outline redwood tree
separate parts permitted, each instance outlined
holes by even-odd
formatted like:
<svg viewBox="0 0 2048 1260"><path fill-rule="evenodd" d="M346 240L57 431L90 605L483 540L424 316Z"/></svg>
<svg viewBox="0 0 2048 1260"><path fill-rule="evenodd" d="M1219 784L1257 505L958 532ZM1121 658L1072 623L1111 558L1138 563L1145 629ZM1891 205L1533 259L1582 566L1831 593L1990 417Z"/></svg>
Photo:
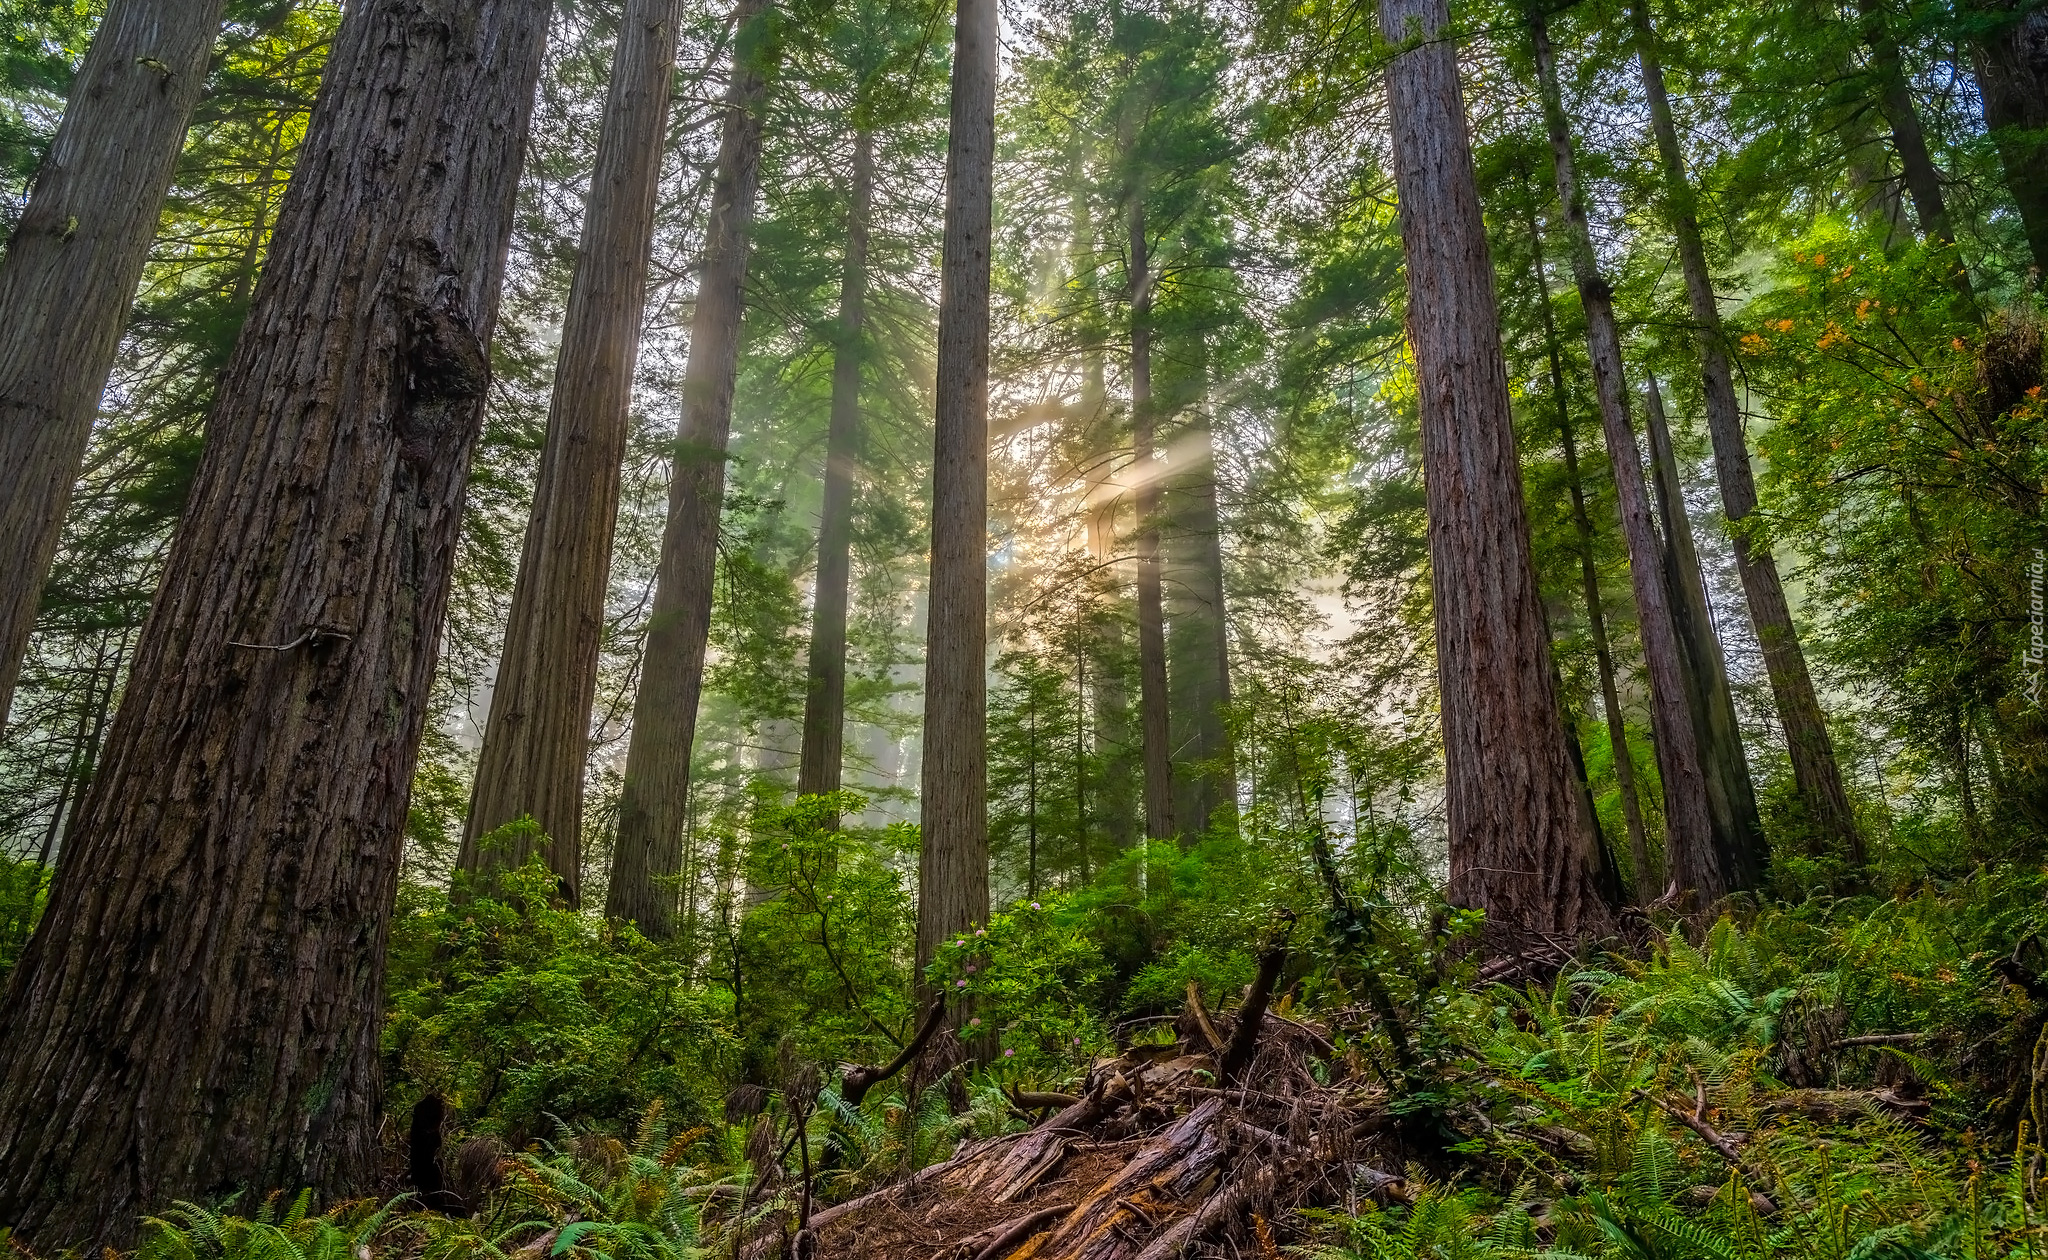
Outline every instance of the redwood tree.
<svg viewBox="0 0 2048 1260"><path fill-rule="evenodd" d="M1136 603L1140 684L1140 724L1146 835L1162 840L1176 835L1169 719L1169 704L1159 526L1160 486L1151 382L1151 294L1150 255L1142 196L1133 190L1128 210L1131 377L1136 526Z"/></svg>
<svg viewBox="0 0 2048 1260"><path fill-rule="evenodd" d="M28 205L0 261L0 511L0 725L4 725L19 669L97 409L154 235L189 120L205 81L208 57L219 28L223 0L112 0L72 87L56 136L36 175Z"/></svg>
<svg viewBox="0 0 2048 1260"><path fill-rule="evenodd" d="M1863 843L1852 812L1774 558L1767 541L1752 537L1748 521L1758 502L1729 355L1690 184L1665 83L1660 51L1646 0L1633 0L1631 8L1637 54L1660 162L1668 219L1674 233L1701 359L1706 413L1725 516L1729 521L1737 567L1787 743L1796 787L1810 826L1819 840L1839 846L1858 864L1863 860Z"/></svg>
<svg viewBox="0 0 2048 1260"><path fill-rule="evenodd" d="M1598 266L1545 19L1532 8L1528 20L1557 189L1581 307L1598 408L1609 453L1651 695L1650 704L1664 808L1668 872L1674 884L1710 904L1737 886L1737 837L1725 794L1710 793L1700 722L1696 722L1686 655L1681 648L1669 584L1630 414L1630 401L1611 289Z"/></svg>
<svg viewBox="0 0 2048 1260"><path fill-rule="evenodd" d="M97 774L84 800L39 931L10 980L0 1041L0 1217L42 1248L129 1242L139 1214L182 1198L210 1202L235 1187L355 1187L379 1168L381 965L400 861L407 801L447 597L467 471L489 388L488 356L520 163L548 18L545 0L402 0L347 9L252 307L208 420L206 449Z"/></svg>
<svg viewBox="0 0 2048 1260"><path fill-rule="evenodd" d="M856 131L851 176L851 189L832 380L832 392L798 783L801 795L837 792L842 780L851 541L854 473L860 438L860 389L867 281L867 260L874 178L873 133L866 128Z"/></svg>
<svg viewBox="0 0 2048 1260"><path fill-rule="evenodd" d="M987 919L989 910L986 759L986 650L988 375L995 97L1000 37L996 0L959 0L954 36L935 394L934 481L920 804L921 843L916 958L920 977L944 939Z"/></svg>
<svg viewBox="0 0 2048 1260"><path fill-rule="evenodd" d="M1998 152L2006 183L2020 215L2035 267L2048 278L2048 8L2021 0L1980 0L1963 8L1971 27L1971 60L1981 97L1983 118Z"/></svg>
<svg viewBox="0 0 2048 1260"><path fill-rule="evenodd" d="M526 815L537 821L549 864L575 901L581 886L580 835L590 712L595 691L634 366L644 302L677 33L675 0L629 0L621 21L577 261L570 288L543 452L458 863L468 873L523 864L536 841L528 834L487 850L478 842L492 830Z"/></svg>
<svg viewBox="0 0 2048 1260"><path fill-rule="evenodd" d="M1604 931L1611 914L1600 890L1598 843L1585 814L1559 711L1547 636L1533 573L1489 249L1474 172L1454 44L1437 37L1449 21L1447 0L1380 0L1382 32L1400 49L1387 70L1392 149L1407 267L1407 328L1420 404L1436 646L1446 764L1446 803L1453 900L1488 912L1490 950L1512 949L1542 936L1583 937Z"/></svg>
<svg viewBox="0 0 2048 1260"><path fill-rule="evenodd" d="M766 75L767 0L735 0L735 43L683 389L684 398L639 689L635 698L606 914L636 922L650 937L668 936L676 893L671 883L682 869L690 778L690 759L709 634L718 540L752 222L755 217Z"/></svg>
<svg viewBox="0 0 2048 1260"><path fill-rule="evenodd" d="M1588 511L1562 362L1562 345L1554 314L1542 236L1532 200L1526 220L1531 244L1535 293L1539 301L1551 390L1571 505L1581 583L1616 780L1630 850L1632 890L1640 902L1655 896L1652 864L1616 676L1596 562L1593 527Z"/></svg>

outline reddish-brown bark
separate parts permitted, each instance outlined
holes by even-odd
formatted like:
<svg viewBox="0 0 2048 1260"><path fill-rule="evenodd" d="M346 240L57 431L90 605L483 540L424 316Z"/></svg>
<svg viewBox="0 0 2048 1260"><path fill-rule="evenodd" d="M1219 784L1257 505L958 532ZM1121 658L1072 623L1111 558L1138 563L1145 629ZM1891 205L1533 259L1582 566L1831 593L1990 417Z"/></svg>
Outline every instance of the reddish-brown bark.
<svg viewBox="0 0 2048 1260"><path fill-rule="evenodd" d="M606 914L631 921L656 939L670 934L686 839L691 755L709 633L746 272L759 175L766 50L762 46L768 0L735 0L735 47L684 383L684 405L676 439L669 501L624 774Z"/></svg>
<svg viewBox="0 0 2048 1260"><path fill-rule="evenodd" d="M484 415L491 335L548 7L544 0L394 0L351 7L344 17L254 302L208 419L206 448L96 779L84 800L41 927L10 981L0 1042L0 1217L43 1248L128 1242L141 1212L246 1187L359 1186L376 1166L383 955L400 862L406 806L445 607L470 455Z"/></svg>
<svg viewBox="0 0 2048 1260"><path fill-rule="evenodd" d="M4 723L69 498L88 444L94 417L147 256L190 117L204 83L208 57L220 25L223 0L112 0L72 87L63 118L0 265L0 667L0 726Z"/></svg>
<svg viewBox="0 0 2048 1260"><path fill-rule="evenodd" d="M529 834L487 850L479 843L491 830L531 815L546 840L544 856L575 902L580 891L583 789L631 393L644 301L676 39L675 0L629 0L619 32L576 268L572 278L541 462L458 863L471 873L519 866L539 841Z"/></svg>
<svg viewBox="0 0 2048 1260"><path fill-rule="evenodd" d="M1384 36L1402 48L1387 71L1393 158L1400 199L1409 302L1407 320L1421 413L1445 761L1452 899L1488 912L1490 949L1515 949L1543 937L1575 939L1604 932L1612 914L1601 893L1597 841L1587 824L1557 702L1548 642L1533 573L1489 252L1475 178L1454 45L1435 38L1450 20L1446 0L1381 0L1380 17Z"/></svg>
<svg viewBox="0 0 2048 1260"><path fill-rule="evenodd" d="M944 939L987 919L989 911L986 763L987 397L994 132L999 33L996 0L961 0L956 16L938 334L932 552L925 674L925 704L921 769L919 895L916 954L920 976Z"/></svg>

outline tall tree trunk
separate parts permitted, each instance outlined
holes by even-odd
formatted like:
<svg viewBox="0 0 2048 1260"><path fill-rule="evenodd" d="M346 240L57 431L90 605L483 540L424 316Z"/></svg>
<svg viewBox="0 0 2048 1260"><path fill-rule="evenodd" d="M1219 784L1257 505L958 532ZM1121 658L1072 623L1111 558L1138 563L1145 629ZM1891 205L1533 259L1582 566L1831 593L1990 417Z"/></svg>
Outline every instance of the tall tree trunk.
<svg viewBox="0 0 2048 1260"><path fill-rule="evenodd" d="M180 1199L212 1201L235 1187L357 1188L380 1166L382 962L402 852L405 813L447 599L467 471L487 400L490 338L549 9L545 0L403 0L350 7L342 22L261 282L208 419L206 447L98 774L84 799L40 929L10 980L0 1041L0 1217L48 1251L79 1243L126 1246L141 1214Z"/></svg>
<svg viewBox="0 0 2048 1260"><path fill-rule="evenodd" d="M1076 335L1080 340L1081 385L1074 415L1090 453L1085 504L1087 544L1095 571L1094 592L1101 605L1095 619L1095 652L1098 665L1092 726L1095 741L1105 760L1098 801L1102 830L1118 852L1129 847L1139 837L1143 791L1143 739L1135 735L1128 682L1130 653L1118 526L1124 497L1119 482L1131 469L1119 414L1108 406L1104 336L1096 305L1099 298L1093 265L1082 261L1097 249L1085 160L1088 152L1085 139L1078 137L1070 153L1070 283L1083 297Z"/></svg>
<svg viewBox="0 0 2048 1260"><path fill-rule="evenodd" d="M1978 0L1971 15L1976 28L1970 43L1972 65L1979 87L1984 120L2001 159L2005 181L2020 214L2035 266L2048 279L2048 8L2015 0Z"/></svg>
<svg viewBox="0 0 2048 1260"><path fill-rule="evenodd" d="M1447 0L1380 0L1384 37L1402 48L1387 70L1392 142L1407 267L1407 327L1418 386L1428 507L1431 574L1445 755L1452 900L1488 911L1488 949L1507 952L1547 935L1574 939L1601 933L1612 919L1601 893L1599 845L1584 817L1554 688L1550 654L1532 564L1493 281L1453 43L1436 38L1449 21Z"/></svg>
<svg viewBox="0 0 2048 1260"><path fill-rule="evenodd" d="M683 388L684 400L674 451L669 500L620 799L618 831L606 905L606 916L635 922L651 938L669 937L687 827L691 756L713 603L718 535L752 225L756 207L766 75L765 21L768 0L735 0L734 50Z"/></svg>
<svg viewBox="0 0 2048 1260"><path fill-rule="evenodd" d="M1683 496L1683 489L1663 402L1654 375L1646 380L1646 418L1656 499L1663 524L1664 565L1673 617L1685 663L1688 693L1714 818L1728 829L1730 872L1737 887L1753 887L1762 881L1768 853L1727 673Z"/></svg>
<svg viewBox="0 0 2048 1260"><path fill-rule="evenodd" d="M856 133L830 412L798 790L801 795L837 792L842 782L853 481L860 436L860 392L869 231L874 176L873 135L865 129Z"/></svg>
<svg viewBox="0 0 2048 1260"><path fill-rule="evenodd" d="M1758 502L1727 350L1690 184L1676 131L1647 0L1631 0L1636 46L1665 184L1666 208L1677 244L1700 348L1706 412L1720 491L1740 577L1787 742L1795 784L1810 826L1821 843L1840 845L1858 865L1863 861L1863 842L1851 811L1817 696L1798 639L1775 560L1767 543L1752 538L1745 522Z"/></svg>
<svg viewBox="0 0 2048 1260"><path fill-rule="evenodd" d="M65 513L192 112L203 88L209 54L220 26L223 0L112 0L76 78L55 138L37 173L29 203L0 260L0 674L0 726L5 719Z"/></svg>
<svg viewBox="0 0 2048 1260"><path fill-rule="evenodd" d="M1131 378L1136 518L1137 596L1141 732L1146 835L1155 840L1177 835L1172 773L1160 529L1160 477L1151 386L1151 284L1149 247L1142 196L1134 189L1129 204L1129 298L1131 317Z"/></svg>
<svg viewBox="0 0 2048 1260"><path fill-rule="evenodd" d="M643 310L677 33L675 0L630 0L620 26L577 262L569 294L541 464L459 857L458 869L472 874L518 867L536 847L532 837L486 849L479 842L494 829L530 814L546 839L544 858L576 902L582 883L580 836L591 707L595 691L635 361Z"/></svg>
<svg viewBox="0 0 2048 1260"><path fill-rule="evenodd" d="M1168 490L1176 505L1166 513L1172 530L1168 543L1172 576L1168 606L1169 711L1175 726L1171 741L1178 755L1174 787L1174 816L1186 840L1200 839L1217 819L1231 817L1236 808L1236 768L1227 722L1230 693L1227 622L1212 432L1207 414L1199 410L1176 445L1193 453L1189 469L1175 476Z"/></svg>
<svg viewBox="0 0 2048 1260"><path fill-rule="evenodd" d="M1564 459L1578 549L1582 592L1592 641L1615 774L1629 844L1633 890L1639 900L1649 900L1656 892L1643 817L1619 694L1596 565L1593 528L1587 508L1563 370L1561 341L1555 322L1541 232L1532 203L1528 216L1537 294L1540 300L1552 393L1556 406L1561 452Z"/></svg>
<svg viewBox="0 0 2048 1260"><path fill-rule="evenodd" d="M1894 147L1899 156L1904 180L1924 239L1949 247L1950 281L1961 307L1974 316L1974 296L1967 270L1955 250L1956 240L1945 202L1940 172L1933 162L1903 64L1901 50L1890 30L1882 0L1858 0L1864 39L1871 52L1871 68L1877 82L1880 109L1891 130Z"/></svg>
<svg viewBox="0 0 2048 1260"><path fill-rule="evenodd" d="M921 773L919 891L916 962L920 977L943 940L989 918L986 757L987 410L993 161L999 33L996 0L959 0L955 25L935 397L933 525Z"/></svg>
<svg viewBox="0 0 2048 1260"><path fill-rule="evenodd" d="M1703 903L1712 903L1735 887L1728 825L1712 808L1669 592L1638 447L1629 414L1629 397L1610 287L1599 271L1586 210L1578 188L1573 150L1545 19L1533 8L1528 17L1546 125L1575 280L1586 322L1586 339L1605 440L1609 452L1651 694L1651 712L1665 816L1667 871L1678 888L1696 892Z"/></svg>

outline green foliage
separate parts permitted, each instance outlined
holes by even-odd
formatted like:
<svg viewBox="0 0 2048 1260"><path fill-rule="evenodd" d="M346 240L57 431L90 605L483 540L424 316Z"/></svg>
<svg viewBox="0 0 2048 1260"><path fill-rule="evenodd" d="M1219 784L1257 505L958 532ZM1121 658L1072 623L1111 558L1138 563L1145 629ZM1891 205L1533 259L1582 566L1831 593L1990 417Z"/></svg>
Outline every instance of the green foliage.
<svg viewBox="0 0 2048 1260"><path fill-rule="evenodd" d="M389 959L389 1011L383 1043L394 1103L404 1107L425 1093L440 1093L470 1128L504 1135L515 1147L561 1126L617 1125L660 1100L674 1117L701 1117L717 1103L720 1074L736 1052L722 995L696 984L687 961L643 938L629 926L608 924L563 908L553 901L556 879L536 860L467 900L451 903L440 891L410 886L393 928Z"/></svg>
<svg viewBox="0 0 2048 1260"><path fill-rule="evenodd" d="M866 804L857 793L843 792L831 796L799 798L788 806L761 799L748 827L746 877L751 907L738 926L734 949L737 1024L746 1040L749 1075L759 1080L786 1037L792 1053L823 1063L885 1061L911 1035L917 1022L909 986L914 925L910 872L915 868L915 831L904 824L876 831L833 827L835 816L857 814Z"/></svg>

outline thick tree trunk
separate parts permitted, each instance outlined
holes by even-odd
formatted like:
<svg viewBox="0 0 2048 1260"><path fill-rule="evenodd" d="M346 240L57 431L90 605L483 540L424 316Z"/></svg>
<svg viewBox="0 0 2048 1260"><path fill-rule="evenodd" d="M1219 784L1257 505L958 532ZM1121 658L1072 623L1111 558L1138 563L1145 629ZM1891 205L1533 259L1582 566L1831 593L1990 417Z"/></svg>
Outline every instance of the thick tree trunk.
<svg viewBox="0 0 2048 1260"><path fill-rule="evenodd" d="M1445 755L1452 900L1488 911L1489 950L1514 950L1546 936L1580 938L1604 932L1612 915L1601 894L1598 841L1586 824L1555 693L1551 660L1532 565L1493 280L1453 44L1434 38L1449 23L1446 0L1381 0L1380 19L1386 39L1406 47L1387 69L1392 147L1400 203L1409 300L1407 322L1418 386L1429 515L1431 571Z"/></svg>
<svg viewBox="0 0 2048 1260"><path fill-rule="evenodd" d="M1137 607L1144 804L1147 838L1166 839L1177 835L1171 759L1168 682L1160 537L1160 477L1151 386L1151 288L1149 245L1141 196L1133 191L1129 211L1129 297L1131 317L1131 376L1137 555Z"/></svg>
<svg viewBox="0 0 2048 1260"><path fill-rule="evenodd" d="M1656 496L1663 525L1664 567L1680 649L1685 659L1689 703L1695 725L1713 815L1718 826L1726 827L1731 876L1737 887L1753 887L1762 881L1768 853L1732 694L1683 495L1683 489L1662 398L1653 375L1646 381L1646 421Z"/></svg>
<svg viewBox="0 0 2048 1260"><path fill-rule="evenodd" d="M1972 16L1978 27L1970 44L1972 62L1981 95L1984 120L2001 159L2005 181L2019 211L2036 269L2048 279L2048 8L2015 0L1978 0Z"/></svg>
<svg viewBox="0 0 2048 1260"><path fill-rule="evenodd" d="M1858 0L1864 39L1871 52L1871 69L1876 79L1880 109L1891 131L1893 144L1901 162L1903 177L1924 239L1949 247L1950 279L1962 307L1974 314L1974 295L1967 271L1955 251L1956 239L1945 202L1940 172L1933 162L1903 64L1900 48L1889 28L1881 0Z"/></svg>
<svg viewBox="0 0 2048 1260"><path fill-rule="evenodd" d="M400 862L404 818L448 591L468 464L488 396L488 354L522 154L547 24L546 0L403 0L347 10L254 302L208 420L206 448L97 778L83 802L40 929L10 981L0 1055L0 1216L43 1249L129 1242L140 1214L182 1198L211 1203L235 1187L360 1187L379 1165L381 964Z"/></svg>
<svg viewBox="0 0 2048 1260"><path fill-rule="evenodd" d="M1651 695L1651 713L1665 816L1667 871L1673 883L1710 905L1735 887L1728 820L1716 816L1712 806L1665 570L1629 409L1629 396L1610 287L1598 269L1587 212L1577 186L1574 153L1544 18L1532 8L1528 18L1559 199L1562 205L1574 276L1586 322L1586 339L1605 440L1609 453Z"/></svg>
<svg viewBox="0 0 2048 1260"><path fill-rule="evenodd" d="M1580 563L1581 587L1593 646L1607 730L1630 852L1632 890L1640 901L1656 896L1647 838L1619 692L1599 584L1594 545L1594 532L1587 508L1562 364L1562 347L1551 306L1551 294L1540 228L1532 204L1528 222L1547 352L1551 389L1556 406L1561 451L1565 465Z"/></svg>
<svg viewBox="0 0 2048 1260"><path fill-rule="evenodd" d="M533 840L485 848L478 842L493 829L530 815L547 840L544 856L575 902L582 884L580 835L590 713L595 691L633 375L643 309L676 39L675 0L630 0L621 22L577 264L570 289L543 453L458 863L469 874L519 866L532 854Z"/></svg>
<svg viewBox="0 0 2048 1260"><path fill-rule="evenodd" d="M618 831L606 905L607 916L634 922L651 938L669 936L686 837L691 757L713 602L718 536L752 225L756 207L766 77L763 46L768 0L735 0L734 51L683 389L683 410L675 444L669 500L621 793Z"/></svg>
<svg viewBox="0 0 2048 1260"><path fill-rule="evenodd" d="M855 135L847 243L843 270L821 516L798 793L821 794L838 791L842 781L853 482L860 437L860 392L870 216L874 175L873 136L864 130Z"/></svg>
<svg viewBox="0 0 2048 1260"><path fill-rule="evenodd" d="M1175 445L1192 453L1191 467L1175 476L1168 492L1176 504L1168 511L1170 571L1168 610L1169 708L1175 752L1174 817L1186 840L1200 839L1217 820L1232 817L1237 803L1234 751L1227 724L1230 690L1227 623L1213 442L1207 414L1198 413Z"/></svg>
<svg viewBox="0 0 2048 1260"><path fill-rule="evenodd" d="M1632 0L1632 12L1638 57L1665 182L1666 200L1700 346L1706 411L1724 512L1731 525L1732 543L1752 622L1756 630L1781 723L1785 731L1795 783L1810 826L1821 843L1840 845L1858 865L1863 861L1863 846L1769 545L1751 538L1745 524L1757 500L1728 353L1690 186L1665 85L1659 52L1646 0Z"/></svg>
<svg viewBox="0 0 2048 1260"><path fill-rule="evenodd" d="M21 662L100 400L150 247L189 119L204 86L208 56L219 29L223 0L112 0L76 78L52 147L38 170L30 200L0 262L0 667L0 725L4 725Z"/></svg>
<svg viewBox="0 0 2048 1260"><path fill-rule="evenodd" d="M920 977L943 940L989 918L986 758L987 396L995 93L1000 48L996 0L960 0L956 18L938 336L932 546L921 773L919 893L916 962Z"/></svg>

